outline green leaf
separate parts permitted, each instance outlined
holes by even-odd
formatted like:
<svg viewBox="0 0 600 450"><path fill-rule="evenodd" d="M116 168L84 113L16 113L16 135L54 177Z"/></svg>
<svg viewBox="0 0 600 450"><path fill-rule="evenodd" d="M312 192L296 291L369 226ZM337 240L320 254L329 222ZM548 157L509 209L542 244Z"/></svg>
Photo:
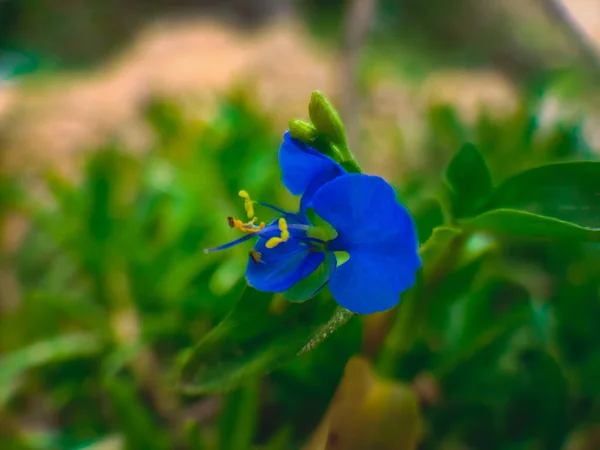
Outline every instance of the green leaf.
<svg viewBox="0 0 600 450"><path fill-rule="evenodd" d="M112 408L127 443L127 448L142 448L152 450L161 450L173 447L168 442L167 433L160 429L156 420L146 406L143 404L137 391L138 389L132 381L115 378L111 378L104 381L104 387L111 402Z"/></svg>
<svg viewBox="0 0 600 450"><path fill-rule="evenodd" d="M223 409L219 420L220 430L219 449L226 450L251 449L257 426L257 420L259 416L259 384L256 379L249 383L240 389L232 392L225 399Z"/></svg>
<svg viewBox="0 0 600 450"><path fill-rule="evenodd" d="M550 164L525 171L505 180L495 191L485 206L486 211L502 209L520 210L570 223L586 229L600 229L600 162L581 161Z"/></svg>
<svg viewBox="0 0 600 450"><path fill-rule="evenodd" d="M503 235L509 235L535 237L542 238L573 239L585 241L600 241L600 229L592 229L579 226L575 224L550 217L543 216L523 211L511 209L497 209L482 214L474 218L460 222L465 227L470 228L475 230L486 231Z"/></svg>
<svg viewBox="0 0 600 450"><path fill-rule="evenodd" d="M585 241L600 241L600 162L583 161L552 164L524 171L506 180L497 188L483 208L483 213L478 216L461 222L463 226L477 230L482 230L500 234L557 239L573 239Z"/></svg>
<svg viewBox="0 0 600 450"><path fill-rule="evenodd" d="M312 122L317 131L324 134L327 138L341 150L343 154L348 151L348 145L344 127L340 117L336 110L333 106L320 91L314 91L311 96L309 107L309 115Z"/></svg>
<svg viewBox="0 0 600 450"><path fill-rule="evenodd" d="M203 436L198 423L192 418L187 420L184 426L184 433L185 437L186 447L191 450L204 450L206 447L204 443Z"/></svg>
<svg viewBox="0 0 600 450"><path fill-rule="evenodd" d="M466 144L462 148L452 159L446 171L446 179L452 191L452 204L454 216L458 218L464 217L474 213L486 202L492 193L493 189L491 178L488 168L484 159L476 147L471 144Z"/></svg>
<svg viewBox="0 0 600 450"><path fill-rule="evenodd" d="M273 370L280 364L293 357L312 342L318 343L316 339L326 333L322 330L326 326L331 332L348 321L354 315L350 313L338 320L339 315L334 301L327 295L321 294L309 302L298 304L288 302L281 297L247 288L238 303L223 321L206 335L197 346L193 348L184 360L181 372L181 387L184 392L194 394L225 392L244 384L247 380L265 375Z"/></svg>
<svg viewBox="0 0 600 450"><path fill-rule="evenodd" d="M93 335L81 333L72 333L38 342L3 356L0 362L0 406L10 399L18 387L19 383L23 378L24 372L43 365L76 358L94 356L102 350L102 343L100 339Z"/></svg>

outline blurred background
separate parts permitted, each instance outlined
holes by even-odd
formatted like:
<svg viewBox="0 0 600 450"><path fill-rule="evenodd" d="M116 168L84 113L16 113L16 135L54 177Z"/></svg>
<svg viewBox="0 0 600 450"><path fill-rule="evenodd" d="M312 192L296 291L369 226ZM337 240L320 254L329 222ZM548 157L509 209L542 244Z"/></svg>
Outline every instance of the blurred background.
<svg viewBox="0 0 600 450"><path fill-rule="evenodd" d="M195 344L229 312L242 292L247 247L206 256L202 250L231 240L225 217L244 212L237 191L246 188L254 198L291 208L297 203L280 185L276 153L289 119L306 119L311 90L320 89L340 110L352 148L364 171L381 175L394 184L415 216L422 243L442 221L443 169L465 142L474 142L488 161L494 184L521 170L554 161L598 159L600 135L600 0L427 0L131 0L0 0L0 449L333 449L337 448L460 449L600 449L600 250L597 244L539 242L480 236L475 241L457 242L452 254L424 272L428 281L398 308L388 313L355 319L316 348L259 379L246 380L235 390L198 396L183 395L175 389L174 371L185 350ZM338 417L359 395L363 385L391 388L392 403L379 399L350 421ZM339 444L358 429L366 444ZM336 433L322 434L332 422L336 416Z"/></svg>

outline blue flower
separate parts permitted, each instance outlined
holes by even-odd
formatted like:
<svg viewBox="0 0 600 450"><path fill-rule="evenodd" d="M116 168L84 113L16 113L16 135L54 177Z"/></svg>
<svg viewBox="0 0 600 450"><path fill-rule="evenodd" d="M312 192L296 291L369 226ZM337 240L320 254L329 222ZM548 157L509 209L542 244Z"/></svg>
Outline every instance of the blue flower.
<svg viewBox="0 0 600 450"><path fill-rule="evenodd" d="M421 267L416 230L410 214L404 206L398 202L394 188L381 177L361 174L348 174L337 162L286 134L279 155L283 183L293 195L301 195L299 213L291 213L269 205L253 202L245 191L239 191L246 203L246 210L251 221L243 224L239 219L229 218L230 226L246 233L245 237L206 252L224 249L255 237L259 238L250 254L246 275L247 282L258 290L268 292L282 292L291 300L301 301L311 297L327 284L336 302L355 313L366 314L382 311L395 306L400 300L400 294L414 285L417 271ZM256 225L253 204L263 205L276 211L281 215L271 223Z"/></svg>

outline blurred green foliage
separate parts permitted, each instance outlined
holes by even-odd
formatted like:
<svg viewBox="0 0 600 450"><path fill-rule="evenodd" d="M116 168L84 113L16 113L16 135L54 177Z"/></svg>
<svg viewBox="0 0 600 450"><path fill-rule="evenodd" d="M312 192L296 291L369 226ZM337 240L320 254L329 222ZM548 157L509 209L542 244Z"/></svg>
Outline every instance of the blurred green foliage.
<svg viewBox="0 0 600 450"><path fill-rule="evenodd" d="M282 132L240 92L224 99L216 117L209 123L193 121L171 103L157 100L147 108L147 118L157 136L155 147L140 157L115 144L92 153L80 180L72 181L48 172L40 189L31 191L8 179L2 181L1 217L17 209L31 224L17 255L3 257L3 267L15 272L22 293L16 306L0 305L0 430L3 448L52 449L108 448L275 449L299 448L318 427L351 356L367 352L378 375L412 387L425 421L421 448L560 449L574 431L600 422L600 288L600 170L575 123L540 124L538 101L526 98L514 115L494 119L483 113L472 127L462 122L450 106L429 110L424 170L395 181L400 195L416 217L425 265L418 285L404 296L400 307L382 315L347 319L326 292L300 305L244 287L243 278L247 247L207 255L201 250L232 239L225 217L244 211L237 190L246 188L257 199L294 208L295 201L280 185L276 154ZM375 423L378 402L365 421Z"/></svg>

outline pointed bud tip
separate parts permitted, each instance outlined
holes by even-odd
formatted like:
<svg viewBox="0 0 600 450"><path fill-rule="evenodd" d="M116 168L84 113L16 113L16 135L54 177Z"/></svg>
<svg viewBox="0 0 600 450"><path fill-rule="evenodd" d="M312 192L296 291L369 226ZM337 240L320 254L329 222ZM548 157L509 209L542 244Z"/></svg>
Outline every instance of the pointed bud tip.
<svg viewBox="0 0 600 450"><path fill-rule="evenodd" d="M331 102L319 91L313 91L311 95L311 99L308 107L309 111L309 116L314 127L318 132L323 134L332 143L338 146L342 150L347 151L347 140L344 126L337 111Z"/></svg>

